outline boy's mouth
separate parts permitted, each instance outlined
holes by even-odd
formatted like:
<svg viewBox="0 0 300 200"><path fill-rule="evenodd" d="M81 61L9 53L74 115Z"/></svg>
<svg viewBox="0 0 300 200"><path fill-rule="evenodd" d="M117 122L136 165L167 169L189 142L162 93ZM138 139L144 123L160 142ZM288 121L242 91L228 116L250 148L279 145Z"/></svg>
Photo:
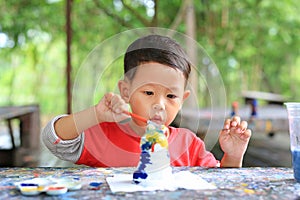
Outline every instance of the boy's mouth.
<svg viewBox="0 0 300 200"><path fill-rule="evenodd" d="M154 116L150 118L151 121L156 123L157 124L161 125L165 122L164 121L161 116L157 115Z"/></svg>

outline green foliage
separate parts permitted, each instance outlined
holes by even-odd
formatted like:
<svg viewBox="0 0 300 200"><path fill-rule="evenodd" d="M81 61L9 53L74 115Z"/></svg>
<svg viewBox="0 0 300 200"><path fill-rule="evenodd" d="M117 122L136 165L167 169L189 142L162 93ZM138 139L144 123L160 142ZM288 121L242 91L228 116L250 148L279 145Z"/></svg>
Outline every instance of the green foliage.
<svg viewBox="0 0 300 200"><path fill-rule="evenodd" d="M300 81L298 74L300 73L300 19L298 14L300 7L297 0L284 0L280 1L266 0L248 0L244 1L232 0L225 1L194 1L194 5L196 21L196 39L204 48L216 63L220 71L227 90L227 101L239 100L241 90L256 90L280 93L293 100L299 100L300 93L297 87ZM40 103L43 113L57 114L65 112L66 101L65 84L66 49L65 44L65 1L59 0L41 1L37 0L9 1L0 1L0 34L7 36L6 46L0 46L0 105L12 105L32 103ZM84 61L92 50L99 44L108 38L126 30L135 28L155 26L168 28L172 27L184 34L188 28L181 12L186 1L177 0L173 1L152 0L136 0L132 1L122 0L73 0L72 21L72 76L74 80L79 73ZM105 71L93 94L92 102L96 103L106 91L116 91L116 82L122 75L122 57L115 59ZM105 49L104 55L109 59L114 49ZM155 2L157 6L157 14L155 10ZM174 23L177 18L180 23ZM87 76L85 81L89 81Z"/></svg>

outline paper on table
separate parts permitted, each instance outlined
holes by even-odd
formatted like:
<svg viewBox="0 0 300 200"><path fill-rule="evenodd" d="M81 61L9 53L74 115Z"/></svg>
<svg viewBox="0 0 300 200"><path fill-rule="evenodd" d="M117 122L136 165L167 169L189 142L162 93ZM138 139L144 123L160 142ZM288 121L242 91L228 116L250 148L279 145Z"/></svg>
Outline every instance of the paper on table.
<svg viewBox="0 0 300 200"><path fill-rule="evenodd" d="M207 182L198 176L188 171L181 171L173 174L174 181L161 181L163 180L152 181L146 184L134 184L132 180L132 174L116 174L112 177L107 177L107 182L110 188L113 193L118 192L129 192L144 191L167 190L173 191L180 188L194 190L198 190L215 189L217 187Z"/></svg>

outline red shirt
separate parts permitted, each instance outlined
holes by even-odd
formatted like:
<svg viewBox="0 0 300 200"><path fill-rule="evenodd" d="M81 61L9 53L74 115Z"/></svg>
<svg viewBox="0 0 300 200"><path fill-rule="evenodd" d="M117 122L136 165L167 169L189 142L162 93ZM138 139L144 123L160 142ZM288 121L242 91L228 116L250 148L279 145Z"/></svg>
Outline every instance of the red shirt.
<svg viewBox="0 0 300 200"><path fill-rule="evenodd" d="M129 124L120 124L113 122L105 122L85 130L84 147L80 157L76 164L82 164L94 167L135 167L138 165L140 154L140 141L141 137L136 134L130 127ZM216 160L212 153L206 151L204 142L188 129L169 127L170 133L168 139L169 147L169 153L171 162L171 166L192 166L215 167L218 165L219 161Z"/></svg>

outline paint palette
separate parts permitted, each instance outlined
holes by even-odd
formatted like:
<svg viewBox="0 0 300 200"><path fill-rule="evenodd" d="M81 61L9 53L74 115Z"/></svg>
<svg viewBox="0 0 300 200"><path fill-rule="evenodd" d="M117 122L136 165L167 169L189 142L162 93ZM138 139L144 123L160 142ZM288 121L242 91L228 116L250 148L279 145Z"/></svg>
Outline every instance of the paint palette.
<svg viewBox="0 0 300 200"><path fill-rule="evenodd" d="M39 195L40 193L44 192L49 195L59 195L64 194L69 190L77 190L81 189L82 185L79 181L72 178L63 178L59 179L49 178L36 178L28 180L27 180L20 182L15 183L15 185L20 191L22 195L31 196L35 195Z"/></svg>

